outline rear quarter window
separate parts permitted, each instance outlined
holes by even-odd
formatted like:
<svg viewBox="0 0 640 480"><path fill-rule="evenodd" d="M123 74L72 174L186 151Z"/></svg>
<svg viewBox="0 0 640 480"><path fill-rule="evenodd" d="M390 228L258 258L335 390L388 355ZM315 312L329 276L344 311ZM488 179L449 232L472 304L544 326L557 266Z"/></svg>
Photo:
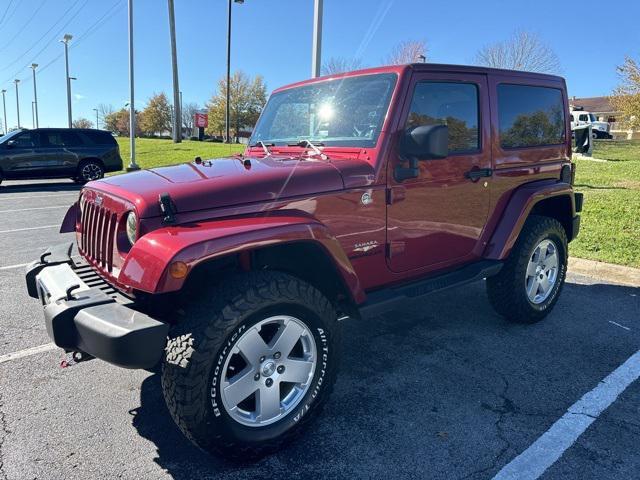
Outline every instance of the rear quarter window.
<svg viewBox="0 0 640 480"><path fill-rule="evenodd" d="M502 148L520 148L562 144L565 140L565 116L562 91L556 88L510 84L499 84L497 90L500 144Z"/></svg>
<svg viewBox="0 0 640 480"><path fill-rule="evenodd" d="M93 131L87 130L82 133L89 139L90 143L97 145L116 145L117 143L115 139L109 132Z"/></svg>

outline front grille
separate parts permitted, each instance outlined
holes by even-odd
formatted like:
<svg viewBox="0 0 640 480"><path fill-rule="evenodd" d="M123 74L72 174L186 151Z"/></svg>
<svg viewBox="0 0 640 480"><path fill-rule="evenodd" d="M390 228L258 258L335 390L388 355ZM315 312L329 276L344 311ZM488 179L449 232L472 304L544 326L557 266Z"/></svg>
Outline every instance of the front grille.
<svg viewBox="0 0 640 480"><path fill-rule="evenodd" d="M80 239L80 248L87 258L99 266L111 273L113 269L113 256L114 244L117 226L117 214L101 206L91 202L86 201L82 210L81 223L82 229Z"/></svg>

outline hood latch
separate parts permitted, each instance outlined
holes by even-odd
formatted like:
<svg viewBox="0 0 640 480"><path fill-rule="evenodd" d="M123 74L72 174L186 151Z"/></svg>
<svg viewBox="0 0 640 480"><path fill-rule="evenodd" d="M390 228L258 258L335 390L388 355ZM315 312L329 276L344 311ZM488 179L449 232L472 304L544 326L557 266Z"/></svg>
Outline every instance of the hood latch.
<svg viewBox="0 0 640 480"><path fill-rule="evenodd" d="M163 215L163 223L168 224L172 224L176 222L174 208L172 200L169 193L163 193L159 195L159 202L161 211Z"/></svg>

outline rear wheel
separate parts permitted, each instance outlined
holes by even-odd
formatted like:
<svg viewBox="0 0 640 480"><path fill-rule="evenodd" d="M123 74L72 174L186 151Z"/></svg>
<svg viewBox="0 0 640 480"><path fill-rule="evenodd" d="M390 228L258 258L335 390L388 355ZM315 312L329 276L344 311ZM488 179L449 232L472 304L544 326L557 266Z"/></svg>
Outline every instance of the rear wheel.
<svg viewBox="0 0 640 480"><path fill-rule="evenodd" d="M85 160L80 163L77 170L77 174L74 179L76 183L83 184L92 181L100 179L104 177L104 168L100 162L96 160Z"/></svg>
<svg viewBox="0 0 640 480"><path fill-rule="evenodd" d="M292 276L277 272L253 272L236 276L211 292L210 298L188 309L185 317L170 334L162 370L162 383L165 399L172 416L185 435L204 450L239 459L257 457L273 451L293 439L318 412L332 390L336 375L339 356L340 331L332 304L314 287Z"/></svg>
<svg viewBox="0 0 640 480"><path fill-rule="evenodd" d="M534 323L543 319L551 310L557 301L565 279L568 255L567 238L563 226L555 219L542 216L532 215L527 220L519 237L501 271L496 275L487 279L487 290L490 302L495 310L510 321L521 323Z"/></svg>

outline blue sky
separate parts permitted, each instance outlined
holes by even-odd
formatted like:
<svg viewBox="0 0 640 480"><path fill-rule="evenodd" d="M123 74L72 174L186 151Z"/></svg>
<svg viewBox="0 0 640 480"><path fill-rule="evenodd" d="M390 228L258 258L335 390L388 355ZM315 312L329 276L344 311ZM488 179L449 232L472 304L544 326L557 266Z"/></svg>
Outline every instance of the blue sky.
<svg viewBox="0 0 640 480"><path fill-rule="evenodd" d="M532 30L556 51L571 95L590 96L609 94L617 81L615 67L623 62L625 54L640 58L640 2L633 0L611 2L590 0L575 2L552 0L520 1L432 0L325 0L323 56L359 57L366 66L379 65L397 42L407 39L422 39L428 42L430 62L471 64L476 51L483 45L508 38L516 29ZM66 100L63 46L58 41L64 32L75 35L70 52L71 75L79 78L72 83L74 117L95 118L94 108L101 102L118 108L128 101L127 13L126 0L0 0L0 17L7 12L5 20L0 26L0 88L7 89L7 113L9 127L17 125L14 80L19 77L21 124L30 128L32 123L31 106L33 95L30 64L39 62L38 85L40 126L66 126ZM232 68L264 76L269 92L279 86L309 77L313 0L245 0L245 4L233 6ZM180 81L184 102L205 103L215 90L216 82L225 72L226 38L226 0L175 0ZM141 108L153 92L170 92L171 86L167 4L165 0L135 0L136 107Z"/></svg>

